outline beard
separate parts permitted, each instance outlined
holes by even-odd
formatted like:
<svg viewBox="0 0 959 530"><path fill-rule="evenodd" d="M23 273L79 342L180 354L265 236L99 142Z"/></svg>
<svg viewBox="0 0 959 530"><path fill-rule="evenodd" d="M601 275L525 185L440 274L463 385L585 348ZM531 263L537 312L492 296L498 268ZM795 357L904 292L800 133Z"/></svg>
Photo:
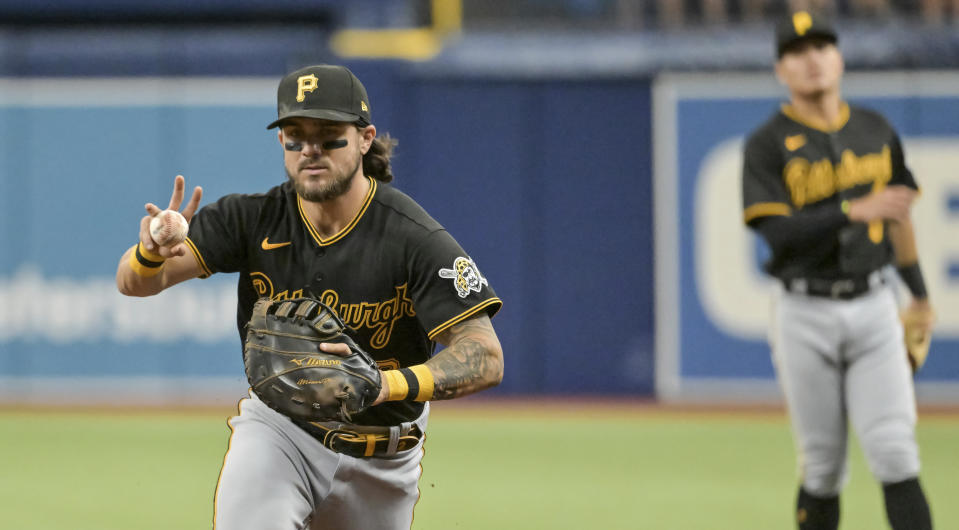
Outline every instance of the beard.
<svg viewBox="0 0 959 530"><path fill-rule="evenodd" d="M307 186L310 179L306 178L299 179L286 167L287 176L292 183L297 194L304 199L313 202L323 202L334 199L343 195L349 191L353 181L353 177L359 169L363 158L358 157L351 171L345 172L333 172L330 179L325 185L319 187L313 186Z"/></svg>

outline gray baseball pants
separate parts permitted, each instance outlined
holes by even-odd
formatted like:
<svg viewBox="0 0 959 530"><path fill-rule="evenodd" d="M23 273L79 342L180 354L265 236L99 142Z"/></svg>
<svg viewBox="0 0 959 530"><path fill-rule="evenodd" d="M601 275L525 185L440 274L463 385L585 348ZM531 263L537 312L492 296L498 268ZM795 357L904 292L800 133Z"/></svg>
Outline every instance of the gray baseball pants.
<svg viewBox="0 0 959 530"><path fill-rule="evenodd" d="M779 287L774 294L770 340L776 372L786 400L798 454L798 465L803 486L811 494L824 497L838 495L847 480L847 455L848 427L852 426L873 475L881 483L893 483L918 476L920 465L915 430L917 415L912 376L906 354L896 300L890 286L879 286L852 300L841 300L790 293Z"/></svg>
<svg viewBox="0 0 959 530"><path fill-rule="evenodd" d="M214 529L219 530L287 530L410 529L414 506L419 497L418 482L421 472L420 463L423 455L422 440L414 448L399 454L396 458L357 458L333 452L281 414L269 408L251 393L251 397L240 401L240 414L229 419L232 432L217 487L214 503ZM425 433L429 409L428 405L416 422Z"/></svg>

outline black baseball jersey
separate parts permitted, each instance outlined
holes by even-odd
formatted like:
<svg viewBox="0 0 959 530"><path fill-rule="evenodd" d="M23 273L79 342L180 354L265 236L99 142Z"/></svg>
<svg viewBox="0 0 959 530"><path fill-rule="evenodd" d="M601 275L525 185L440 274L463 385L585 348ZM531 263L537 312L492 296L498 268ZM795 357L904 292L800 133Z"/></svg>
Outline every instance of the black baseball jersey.
<svg viewBox="0 0 959 530"><path fill-rule="evenodd" d="M899 136L881 115L869 110L843 104L840 120L835 127L822 127L804 120L790 105L785 105L764 124L749 136L745 146L742 182L744 221L753 227L769 216L811 215L835 212L839 221L827 237L815 238L808 247L788 254L774 250L766 268L767 272L782 279L803 278L845 278L865 275L890 262L893 253L884 222L850 223L841 213L842 201L857 198L889 185L904 185L917 190L916 182L905 164Z"/></svg>
<svg viewBox="0 0 959 530"><path fill-rule="evenodd" d="M446 329L483 311L492 316L502 304L475 264L448 232L408 196L387 184L370 179L371 187L359 214L340 232L324 239L307 218L290 181L261 194L230 194L200 209L191 221L187 242L206 276L218 272L239 272L237 322L242 344L255 300L264 296L279 300L313 295L337 310L361 346L386 370L424 363L434 352L436 336ZM393 425L414 419L423 411L422 402L386 402L353 417L356 423L370 425Z"/></svg>

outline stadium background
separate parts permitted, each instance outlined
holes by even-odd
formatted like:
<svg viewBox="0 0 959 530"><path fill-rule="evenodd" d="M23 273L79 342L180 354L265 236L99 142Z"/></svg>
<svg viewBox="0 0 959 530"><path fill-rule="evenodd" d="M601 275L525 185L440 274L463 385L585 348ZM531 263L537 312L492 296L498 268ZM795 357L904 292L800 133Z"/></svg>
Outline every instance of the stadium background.
<svg viewBox="0 0 959 530"><path fill-rule="evenodd" d="M727 281L748 267L753 244L736 246L737 257L711 255L708 242L753 238L735 223L736 181L728 179L700 205L715 216L696 226L693 200L712 181L698 176L725 162L725 176L736 176L736 148L724 162L706 156L724 142L735 141L771 111L783 95L768 72L772 59L770 28L732 1L724 24L689 2L682 21L651 3L603 0L500 2L415 1L359 2L124 2L116 0L0 3L0 191L3 227L0 231L0 375L2 400L51 400L66 388L72 399L114 401L117 391L148 403L232 397L245 386L230 306L235 276L217 277L146 300L123 299L111 285L117 257L133 240L143 202L165 201L174 174L205 187L207 203L228 192L257 192L283 179L273 135L262 127L275 113L275 82L284 72L309 63L342 62L353 68L368 87L378 128L398 136L397 182L463 242L506 303L496 323L507 354L506 379L495 394L587 394L653 396L658 385L661 397L698 396L777 399L762 332L766 305L755 269L739 291ZM910 145L925 142L911 157L921 181L937 191L919 203L921 250L940 316L933 354L919 381L937 386L928 399L955 401L952 383L959 379L959 250L951 240L959 221L959 187L953 170L959 130L959 84L948 68L959 57L959 39L949 18L935 24L916 13L862 13L841 2L835 6L843 20L842 46L850 71L865 78L847 83L847 94L886 112ZM570 332L570 314L589 325ZM769 1L761 13L774 17L778 4ZM738 315L751 321L724 325Z"/></svg>
<svg viewBox="0 0 959 530"><path fill-rule="evenodd" d="M333 61L353 68L370 92L374 124L401 140L394 162L397 186L415 198L460 240L506 303L494 322L507 354L504 384L470 401L525 402L544 406L541 420L552 425L569 397L605 410L611 401L770 405L776 412L779 399L763 335L766 284L757 268L765 249L738 224L738 141L784 98L770 73L773 57L770 19L784 11L786 2L713 1L543 0L170 1L73 0L0 3L0 405L16 418L77 406L231 407L246 388L234 318L235 274L189 283L150 299L125 299L115 292L113 278L118 256L136 240L136 222L146 201L165 203L174 174L205 188L205 204L228 192L257 192L283 179L274 133L263 128L275 115L275 85L281 74L307 64ZM916 214L923 263L940 317L929 363L918 379L920 404L953 409L959 402L959 181L955 173L959 154L959 15L922 1L852 1L820 2L839 16L849 99L881 109L903 134L909 162L926 188ZM788 430L777 412L783 463L789 471ZM678 424L709 424L711 420L682 416ZM29 442L7 432L5 444ZM793 483L781 477L786 498ZM944 437L955 441L954 421Z"/></svg>

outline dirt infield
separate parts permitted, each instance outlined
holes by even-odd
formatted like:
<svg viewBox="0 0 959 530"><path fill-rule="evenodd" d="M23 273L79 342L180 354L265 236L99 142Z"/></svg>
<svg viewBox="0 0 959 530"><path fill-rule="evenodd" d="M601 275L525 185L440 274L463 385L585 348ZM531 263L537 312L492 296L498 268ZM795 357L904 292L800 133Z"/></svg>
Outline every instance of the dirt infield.
<svg viewBox="0 0 959 530"><path fill-rule="evenodd" d="M758 419L780 419L785 417L785 410L782 404L700 403L662 403L650 398L603 396L535 396L531 397L511 396L473 396L456 400L431 402L431 414L438 418L448 414L509 417L532 416L627 418L670 416L703 419L731 416ZM206 416L213 415L231 416L237 413L236 402L230 406L213 406L206 404L180 404L172 406L126 405L109 406L99 405L58 406L8 403L0 403L0 414L37 414L190 415ZM920 418L941 417L952 420L959 420L959 406L940 406L919 406Z"/></svg>
<svg viewBox="0 0 959 530"><path fill-rule="evenodd" d="M683 416L702 418L722 416L740 416L746 418L784 418L786 414L784 405L776 403L760 404L755 403L743 404L729 402L715 403L662 403L652 399L583 396L529 397L483 397L477 396L445 402L432 402L431 415L441 415L446 413L457 414L490 414L514 416L527 415L551 415L574 416L583 415L608 417ZM953 406L922 406L918 409L920 417L943 417L959 421L959 405Z"/></svg>

